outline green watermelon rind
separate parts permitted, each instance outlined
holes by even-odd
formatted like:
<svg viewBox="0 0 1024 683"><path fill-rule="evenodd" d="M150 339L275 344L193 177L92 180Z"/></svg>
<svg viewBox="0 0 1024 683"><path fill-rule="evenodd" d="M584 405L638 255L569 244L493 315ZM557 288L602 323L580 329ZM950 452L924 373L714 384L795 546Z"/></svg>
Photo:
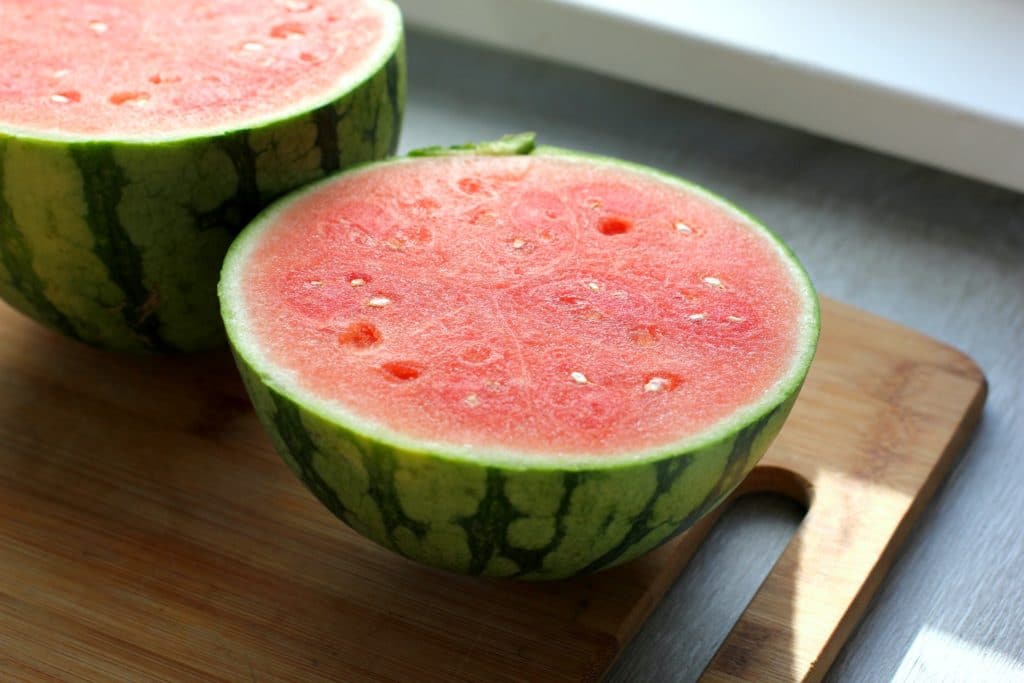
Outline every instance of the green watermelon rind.
<svg viewBox="0 0 1024 683"><path fill-rule="evenodd" d="M268 209L242 233L228 252L219 289L228 336L249 395L278 452L308 488L333 513L362 535L411 559L459 573L538 580L559 579L612 567L649 551L685 529L727 497L758 462L782 426L796 400L814 354L819 328L819 304L809 279L790 249L753 219L706 190L659 171L613 159L548 147L538 147L533 153L611 165L647 174L696 192L740 215L772 240L790 265L806 302L802 351L788 376L763 401L695 437L661 448L622 456L519 453L413 440L352 415L339 405L310 395L282 370L263 359L255 341L247 336L240 291L242 267L263 230L296 200L341 177L360 172L358 168L303 189ZM383 163L411 163L403 158Z"/></svg>
<svg viewBox="0 0 1024 683"><path fill-rule="evenodd" d="M72 136L0 126L0 297L17 310L60 332L94 346L125 351L190 352L224 345L225 338L215 292L223 257L234 238L257 213L286 192L338 171L395 153L405 108L406 68L403 31L398 8L388 0L372 0L381 7L385 30L378 52L328 94L288 108L273 117L238 121L220 128L184 131L144 139L132 137L87 140Z"/></svg>

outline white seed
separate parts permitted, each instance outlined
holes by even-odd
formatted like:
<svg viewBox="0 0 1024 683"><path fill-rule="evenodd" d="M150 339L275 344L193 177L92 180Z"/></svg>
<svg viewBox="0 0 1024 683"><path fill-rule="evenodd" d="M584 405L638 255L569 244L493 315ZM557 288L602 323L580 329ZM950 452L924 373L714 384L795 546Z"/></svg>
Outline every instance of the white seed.
<svg viewBox="0 0 1024 683"><path fill-rule="evenodd" d="M588 380L586 376L581 372L577 371L573 371L570 376L573 381L578 384L587 384Z"/></svg>
<svg viewBox="0 0 1024 683"><path fill-rule="evenodd" d="M254 52L263 50L265 46L260 43L256 42L247 42L242 45L242 49L246 51Z"/></svg>
<svg viewBox="0 0 1024 683"><path fill-rule="evenodd" d="M713 287L720 288L725 288L722 282L718 277L703 277L703 282L708 285Z"/></svg>
<svg viewBox="0 0 1024 683"><path fill-rule="evenodd" d="M600 287L599 283L595 282L590 282L586 284L586 286L593 291L599 291Z"/></svg>
<svg viewBox="0 0 1024 683"><path fill-rule="evenodd" d="M481 402L479 398L476 394L470 394L464 398L464 402L467 406L471 407L475 407L479 406Z"/></svg>
<svg viewBox="0 0 1024 683"><path fill-rule="evenodd" d="M692 228L685 223L681 221L674 222L675 231L685 234L689 234L693 232Z"/></svg>
<svg viewBox="0 0 1024 683"><path fill-rule="evenodd" d="M730 322L742 322L746 319L745 318L733 315L729 315L726 319Z"/></svg>
<svg viewBox="0 0 1024 683"><path fill-rule="evenodd" d="M350 285L354 287L360 287L366 284L364 278L354 278L350 281Z"/></svg>
<svg viewBox="0 0 1024 683"><path fill-rule="evenodd" d="M68 103L70 100L65 95L55 94L51 96L51 101L58 103Z"/></svg>
<svg viewBox="0 0 1024 683"><path fill-rule="evenodd" d="M526 242L520 238L516 238L512 243L513 248L518 250L525 246Z"/></svg>
<svg viewBox="0 0 1024 683"><path fill-rule="evenodd" d="M322 281L318 280L312 280L307 283L307 287L313 288L317 288L321 286L322 285Z"/></svg>
<svg viewBox="0 0 1024 683"><path fill-rule="evenodd" d="M108 25L101 21L90 21L89 24L89 28L98 34L102 34L108 31Z"/></svg>
<svg viewBox="0 0 1024 683"><path fill-rule="evenodd" d="M700 321L706 318L706 313L695 313L688 316L689 319L693 321Z"/></svg>
<svg viewBox="0 0 1024 683"><path fill-rule="evenodd" d="M670 382L666 379L661 377L654 377L645 383L644 388L644 392L658 392L667 388Z"/></svg>
<svg viewBox="0 0 1024 683"><path fill-rule="evenodd" d="M312 7L310 3L305 0L286 0L285 5L286 9L293 12L301 12L310 10Z"/></svg>
<svg viewBox="0 0 1024 683"><path fill-rule="evenodd" d="M382 296L376 296L370 298L367 302L369 306L374 307L384 307L390 304L392 302L389 298Z"/></svg>
<svg viewBox="0 0 1024 683"><path fill-rule="evenodd" d="M64 68L66 69L60 69L53 72L53 77L58 79L62 78L70 73L70 69Z"/></svg>

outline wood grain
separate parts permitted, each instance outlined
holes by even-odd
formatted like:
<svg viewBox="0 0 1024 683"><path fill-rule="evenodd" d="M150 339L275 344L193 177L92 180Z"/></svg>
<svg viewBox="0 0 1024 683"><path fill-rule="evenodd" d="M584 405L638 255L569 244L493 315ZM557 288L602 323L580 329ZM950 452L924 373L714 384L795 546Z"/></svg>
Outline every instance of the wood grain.
<svg viewBox="0 0 1024 683"><path fill-rule="evenodd" d="M714 521L713 515L675 542L627 566L567 583L524 585L457 577L413 565L362 540L321 509L273 453L248 405L227 354L171 359L113 356L75 345L0 307L0 680L354 681L596 681L664 594ZM861 614L898 548L979 417L986 382L969 358L913 332L834 302L825 302L822 346L800 400L781 436L743 489L780 491L810 504L805 521L705 674L708 681L811 681L820 679Z"/></svg>

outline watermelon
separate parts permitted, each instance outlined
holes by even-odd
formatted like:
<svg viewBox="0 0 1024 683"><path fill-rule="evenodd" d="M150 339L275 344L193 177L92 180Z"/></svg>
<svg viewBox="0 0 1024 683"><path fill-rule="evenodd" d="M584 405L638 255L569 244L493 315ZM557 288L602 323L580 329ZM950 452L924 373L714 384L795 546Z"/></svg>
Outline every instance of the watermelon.
<svg viewBox="0 0 1024 683"><path fill-rule="evenodd" d="M225 344L215 286L225 252L236 235L262 208L287 191L356 163L388 156L396 147L404 107L405 71L402 27L398 8L386 0L309 0L185 2L162 0L98 0L82 3L69 0L0 0L3 27L0 70L0 297L29 316L72 337L100 347L141 351L191 351Z"/></svg>
<svg viewBox="0 0 1024 683"><path fill-rule="evenodd" d="M813 285L791 252L765 228L715 195L664 173L625 162L532 144L532 135L522 135L452 150L434 148L407 158L370 164L315 184L277 203L246 228L228 252L219 286L222 314L248 392L279 453L317 498L354 530L406 557L457 572L524 579L557 579L610 567L652 550L723 501L761 457L791 410L814 353L820 324Z"/></svg>

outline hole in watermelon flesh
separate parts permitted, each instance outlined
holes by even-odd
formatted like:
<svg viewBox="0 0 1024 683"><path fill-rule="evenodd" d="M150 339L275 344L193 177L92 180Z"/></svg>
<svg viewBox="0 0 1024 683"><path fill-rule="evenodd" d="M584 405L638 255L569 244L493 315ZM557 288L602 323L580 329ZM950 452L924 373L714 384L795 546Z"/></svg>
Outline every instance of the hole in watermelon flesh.
<svg viewBox="0 0 1024 683"><path fill-rule="evenodd" d="M52 96L51 97L52 100L59 103L76 103L81 101L81 93L75 90L59 91Z"/></svg>
<svg viewBox="0 0 1024 683"><path fill-rule="evenodd" d="M630 333L630 337L633 342L640 346L651 346L657 343L662 336L661 330L655 325L645 325L633 328Z"/></svg>
<svg viewBox="0 0 1024 683"><path fill-rule="evenodd" d="M598 229L602 234L612 236L626 233L630 231L632 227L631 222L618 217L609 217L601 220L598 225Z"/></svg>
<svg viewBox="0 0 1024 683"><path fill-rule="evenodd" d="M137 106L143 105L150 97L149 93L142 91L125 91L112 94L109 98L110 103L120 106L126 104Z"/></svg>
<svg viewBox="0 0 1024 683"><path fill-rule="evenodd" d="M424 369L422 365L411 361L394 361L385 363L380 366L389 377L401 381L407 381L416 379L420 377Z"/></svg>
<svg viewBox="0 0 1024 683"><path fill-rule="evenodd" d="M371 323L363 321L359 321L349 325L338 336L338 340L341 345L358 349L366 349L377 345L383 340L383 336L379 329Z"/></svg>
<svg viewBox="0 0 1024 683"><path fill-rule="evenodd" d="M286 22L273 26L269 32L270 38L279 39L298 38L305 35L305 28L297 22Z"/></svg>
<svg viewBox="0 0 1024 683"><path fill-rule="evenodd" d="M460 355L460 358L467 363L476 365L486 362L491 358L493 354L491 349L485 346L475 345L464 349Z"/></svg>

